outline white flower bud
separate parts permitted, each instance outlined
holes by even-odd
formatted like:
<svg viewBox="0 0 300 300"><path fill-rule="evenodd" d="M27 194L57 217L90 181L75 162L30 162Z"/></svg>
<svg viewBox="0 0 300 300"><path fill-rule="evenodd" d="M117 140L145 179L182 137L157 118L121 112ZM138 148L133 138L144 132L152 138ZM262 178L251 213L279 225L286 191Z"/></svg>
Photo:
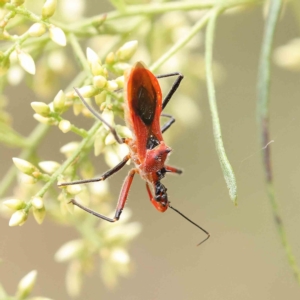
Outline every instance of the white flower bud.
<svg viewBox="0 0 300 300"><path fill-rule="evenodd" d="M117 165L121 161L118 155L110 149L106 148L105 147L104 157L106 162L111 168Z"/></svg>
<svg viewBox="0 0 300 300"><path fill-rule="evenodd" d="M123 61L127 61L133 56L136 51L138 46L138 42L135 40L136 41L131 41L126 43L121 47L117 50L116 55L119 60Z"/></svg>
<svg viewBox="0 0 300 300"><path fill-rule="evenodd" d="M33 197L31 201L32 206L36 209L40 209L44 208L44 203L42 198L40 197Z"/></svg>
<svg viewBox="0 0 300 300"><path fill-rule="evenodd" d="M44 207L40 209L33 208L33 215L35 219L38 224L42 224L44 220L46 213L45 207Z"/></svg>
<svg viewBox="0 0 300 300"><path fill-rule="evenodd" d="M114 115L112 111L111 110L105 109L102 114L101 116L103 117L106 122L112 126L114 125ZM110 131L110 129L104 124L103 123L104 128L108 131Z"/></svg>
<svg viewBox="0 0 300 300"><path fill-rule="evenodd" d="M24 73L23 67L22 69L19 65L15 65L11 67L8 72L7 77L8 82L12 85L15 86L19 84L20 84L24 77L25 71Z"/></svg>
<svg viewBox="0 0 300 300"><path fill-rule="evenodd" d="M105 62L108 64L113 64L115 61L115 54L112 52L110 52L106 57Z"/></svg>
<svg viewBox="0 0 300 300"><path fill-rule="evenodd" d="M4 205L13 210L19 210L25 208L26 205L24 201L23 200L15 199L8 199L3 202Z"/></svg>
<svg viewBox="0 0 300 300"><path fill-rule="evenodd" d="M32 175L34 171L35 172L39 170L32 164L25 160L18 158L12 158L13 161L15 165L21 172L26 174L28 175Z"/></svg>
<svg viewBox="0 0 300 300"><path fill-rule="evenodd" d="M49 29L50 37L52 40L52 41L61 46L66 46L66 38L65 34L61 28L51 25Z"/></svg>
<svg viewBox="0 0 300 300"><path fill-rule="evenodd" d="M61 147L60 150L61 153L66 155L68 158L74 151L78 149L79 143L77 142L71 142Z"/></svg>
<svg viewBox="0 0 300 300"><path fill-rule="evenodd" d="M62 90L60 90L55 97L53 101L53 105L54 111L59 113L63 112L63 111L65 107L65 103L67 99L66 96Z"/></svg>
<svg viewBox="0 0 300 300"><path fill-rule="evenodd" d="M28 216L26 212L23 210L19 210L15 212L14 212L10 219L9 224L9 226L15 226L19 225L20 226L24 224Z"/></svg>
<svg viewBox="0 0 300 300"><path fill-rule="evenodd" d="M35 284L37 276L37 272L38 271L34 270L30 272L21 279L18 285L17 292L16 296L17 296L18 299L25 299L31 292Z"/></svg>
<svg viewBox="0 0 300 300"><path fill-rule="evenodd" d="M93 85L98 88L102 88L106 85L107 81L106 78L100 75L96 76L94 76L93 79Z"/></svg>
<svg viewBox="0 0 300 300"><path fill-rule="evenodd" d="M50 112L50 108L46 103L40 102L31 102L31 106L34 111L38 114L42 115L42 116L46 117L48 116Z"/></svg>
<svg viewBox="0 0 300 300"><path fill-rule="evenodd" d="M28 30L29 35L32 37L39 37L43 35L46 31L46 28L44 24L40 23L34 23Z"/></svg>
<svg viewBox="0 0 300 300"><path fill-rule="evenodd" d="M105 73L107 73L106 69L102 66L101 66L99 62L95 61L90 64L90 68L93 75L93 76L102 75L108 75Z"/></svg>
<svg viewBox="0 0 300 300"><path fill-rule="evenodd" d="M124 76L119 76L121 77L117 77L115 80L116 84L117 82L118 88L123 88L124 86L124 80L125 82Z"/></svg>
<svg viewBox="0 0 300 300"><path fill-rule="evenodd" d="M131 67L132 66L127 63L123 62L119 62L119 63L114 64L114 70L115 70L119 73L124 73L127 69L128 71Z"/></svg>
<svg viewBox="0 0 300 300"><path fill-rule="evenodd" d="M32 57L27 53L21 50L17 50L17 57L20 64L23 69L27 72L33 75L34 75L36 70L35 65L35 63Z"/></svg>
<svg viewBox="0 0 300 300"><path fill-rule="evenodd" d="M73 240L68 242L61 246L55 254L55 260L58 262L64 262L75 258L81 253L84 248L84 244L82 240L78 239L79 240Z"/></svg>
<svg viewBox="0 0 300 300"><path fill-rule="evenodd" d="M63 121L60 121L58 126L60 130L64 133L66 133L70 131L72 126L70 122L71 121L65 120L61 120Z"/></svg>
<svg viewBox="0 0 300 300"><path fill-rule="evenodd" d="M96 95L97 94L97 90L94 86L90 85L86 85L88 86L84 86L80 88L79 89L80 94L85 98L90 98Z"/></svg>
<svg viewBox="0 0 300 300"><path fill-rule="evenodd" d="M105 141L105 145L110 145L116 143L116 141L112 133L111 132L106 136Z"/></svg>
<svg viewBox="0 0 300 300"><path fill-rule="evenodd" d="M116 131L123 137L130 138L134 137L132 135L132 131L127 127L125 126L117 125L116 127Z"/></svg>
<svg viewBox="0 0 300 300"><path fill-rule="evenodd" d="M57 2L57 0L46 0L43 6L42 11L42 17L45 19L50 17L55 13Z"/></svg>
<svg viewBox="0 0 300 300"><path fill-rule="evenodd" d="M90 65L95 62L98 62L101 66L101 61L99 57L95 51L88 47L87 48L86 53L87 59Z"/></svg>
<svg viewBox="0 0 300 300"><path fill-rule="evenodd" d="M109 80L111 81L107 81L106 88L108 91L114 91L118 89L118 84L113 80Z"/></svg>
<svg viewBox="0 0 300 300"><path fill-rule="evenodd" d="M127 145L125 144L116 144L115 147L115 151L121 160L122 159L127 155L128 155L129 151L129 149Z"/></svg>
<svg viewBox="0 0 300 300"><path fill-rule="evenodd" d="M53 174L60 166L60 164L54 161L44 161L39 163L38 162L39 167L45 172L49 174Z"/></svg>
<svg viewBox="0 0 300 300"><path fill-rule="evenodd" d="M102 92L101 90L101 93L95 96L95 100L96 104L100 106L106 99L107 95L107 91L103 90Z"/></svg>
<svg viewBox="0 0 300 300"><path fill-rule="evenodd" d="M104 138L103 134L100 133L96 135L94 142L94 155L96 156L100 155L104 148Z"/></svg>
<svg viewBox="0 0 300 300"><path fill-rule="evenodd" d="M130 258L128 254L124 249L119 248L112 250L111 257L112 261L113 261L119 264L128 264L130 262Z"/></svg>
<svg viewBox="0 0 300 300"><path fill-rule="evenodd" d="M89 184L89 187L93 195L96 195L100 197L103 196L107 195L109 190L109 184L107 180L100 182L93 182Z"/></svg>
<svg viewBox="0 0 300 300"><path fill-rule="evenodd" d="M82 188L78 185L68 185L67 188L66 187L68 193L74 195L79 194L82 190Z"/></svg>
<svg viewBox="0 0 300 300"><path fill-rule="evenodd" d="M20 5L24 4L25 0L11 0L11 3L16 6L20 6ZM7 0L6 2L8 2Z"/></svg>
<svg viewBox="0 0 300 300"><path fill-rule="evenodd" d="M51 125L55 125L57 122L56 120L52 118L44 117L42 115L38 114L34 114L33 116L35 120L36 119L39 122L43 124Z"/></svg>

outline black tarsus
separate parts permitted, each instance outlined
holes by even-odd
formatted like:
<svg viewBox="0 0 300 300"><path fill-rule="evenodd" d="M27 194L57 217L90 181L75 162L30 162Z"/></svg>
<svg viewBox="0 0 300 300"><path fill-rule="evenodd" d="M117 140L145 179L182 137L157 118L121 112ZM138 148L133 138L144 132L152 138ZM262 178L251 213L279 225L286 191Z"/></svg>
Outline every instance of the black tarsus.
<svg viewBox="0 0 300 300"><path fill-rule="evenodd" d="M84 98L80 93L78 89L74 87L74 89L78 96L86 107L96 118L97 119L104 123L110 130L113 135L115 139L119 144L123 144L124 143L124 139L119 136L114 128L99 114L86 102Z"/></svg>
<svg viewBox="0 0 300 300"><path fill-rule="evenodd" d="M202 244L210 238L210 233L200 226L194 222L184 215L179 211L175 208L170 205L170 203L169 201L168 207L170 207L172 209L188 221L201 230L208 236L199 243L196 245L198 246Z"/></svg>

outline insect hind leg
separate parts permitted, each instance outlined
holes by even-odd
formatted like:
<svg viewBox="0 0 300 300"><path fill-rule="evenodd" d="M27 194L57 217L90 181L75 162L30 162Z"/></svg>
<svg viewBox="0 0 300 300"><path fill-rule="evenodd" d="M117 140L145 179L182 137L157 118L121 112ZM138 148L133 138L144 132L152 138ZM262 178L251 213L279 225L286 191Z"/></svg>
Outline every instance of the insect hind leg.
<svg viewBox="0 0 300 300"><path fill-rule="evenodd" d="M161 74L163 75L157 75L156 78L163 78L177 76L177 77L168 93L165 97L163 101L162 107L162 111L163 110L171 99L174 93L175 93L179 86L181 82L184 77L181 73L177 72L173 72L175 73Z"/></svg>
<svg viewBox="0 0 300 300"><path fill-rule="evenodd" d="M124 182L122 187L117 205L115 212L114 218L110 218L92 210L78 203L76 200L73 199L69 202L77 206L83 210L99 218L109 222L114 222L118 221L121 215L125 205L128 195L134 176L137 171L136 169L131 169L133 170L130 170Z"/></svg>
<svg viewBox="0 0 300 300"><path fill-rule="evenodd" d="M170 120L162 126L161 131L163 134L168 128L172 127L171 126L176 120L172 115L166 114L161 114L161 116L169 118Z"/></svg>

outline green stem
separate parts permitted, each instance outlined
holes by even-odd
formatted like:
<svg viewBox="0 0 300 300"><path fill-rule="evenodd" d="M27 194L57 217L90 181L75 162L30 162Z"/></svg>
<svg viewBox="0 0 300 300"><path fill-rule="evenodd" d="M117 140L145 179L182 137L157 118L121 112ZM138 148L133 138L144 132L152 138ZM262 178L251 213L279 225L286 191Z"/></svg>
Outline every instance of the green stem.
<svg viewBox="0 0 300 300"><path fill-rule="evenodd" d="M65 31L68 31L68 27L63 24L59 22L51 20L51 24L48 19L46 20L33 13L27 9L23 6L16 6L12 4L8 3L4 6L6 10L7 9L12 11L17 14L21 15L34 22L41 23L47 26L48 27L52 24L59 27Z"/></svg>
<svg viewBox="0 0 300 300"><path fill-rule="evenodd" d="M83 150L95 134L100 127L102 123L100 122L96 122L93 126L88 132L88 136L82 140L78 147L73 153L51 176L49 181L41 188L35 196L38 197L43 197L44 195L47 191L57 179L72 163ZM27 213L32 204L29 202L26 207L26 208Z"/></svg>
<svg viewBox="0 0 300 300"><path fill-rule="evenodd" d="M188 35L185 36L179 40L163 55L150 67L151 71L155 71L156 70L165 62L176 53L181 49L199 32L207 23L210 17L211 17L212 11L210 11L203 16L191 29Z"/></svg>
<svg viewBox="0 0 300 300"><path fill-rule="evenodd" d="M68 36L70 43L73 49L73 51L81 66L83 70L89 74L90 72L90 70L88 62L77 39L73 33L70 33Z"/></svg>
<svg viewBox="0 0 300 300"><path fill-rule="evenodd" d="M172 11L180 11L203 10L212 8L217 5L223 5L224 8L228 8L237 6L242 5L262 3L262 0L228 0L224 1L216 0L203 0L201 1L175 1L163 3L154 3L138 5L128 5L124 10L120 11L114 11L106 14L106 20L109 21L127 17L158 14L171 12ZM86 19L86 20L73 25L79 28L90 25L103 17L103 14Z"/></svg>
<svg viewBox="0 0 300 300"><path fill-rule="evenodd" d="M263 150L263 165L265 173L266 186L275 222L281 241L286 253L288 261L292 269L297 282L300 284L300 272L296 262L289 243L287 239L286 233L279 209L277 201L275 196L273 178L271 159L271 153L270 146L266 147L270 139L269 120L270 81L271 67L271 60L272 48L276 25L278 21L282 4L282 0L273 0L270 4L269 12L267 17L262 46L259 68L257 90L257 111L261 141L261 146Z"/></svg>
<svg viewBox="0 0 300 300"><path fill-rule="evenodd" d="M28 160L42 139L46 134L49 128L49 126L44 124L39 124L34 130L29 137L27 141L28 145L30 145L30 147L22 151L19 157L25 160ZM13 165L6 174L2 181L1 180L0 189L0 198L3 197L6 191L9 187L13 181L18 171L16 167Z"/></svg>
<svg viewBox="0 0 300 300"><path fill-rule="evenodd" d="M237 205L237 189L235 176L226 154L223 143L220 124L217 107L216 96L214 84L212 67L213 61L213 46L215 29L216 25L216 21L218 16L222 10L221 8L214 10L212 16L209 21L207 28L206 35L206 41L205 58L206 74L208 95L210 108L212 117L213 127L213 131L216 148L220 163L227 186L229 190L229 194L232 201Z"/></svg>

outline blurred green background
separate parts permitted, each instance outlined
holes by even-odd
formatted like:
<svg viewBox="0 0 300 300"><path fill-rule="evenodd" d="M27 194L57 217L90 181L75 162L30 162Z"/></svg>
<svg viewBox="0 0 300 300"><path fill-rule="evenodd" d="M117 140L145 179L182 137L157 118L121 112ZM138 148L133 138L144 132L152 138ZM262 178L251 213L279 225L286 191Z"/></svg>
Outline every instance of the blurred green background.
<svg viewBox="0 0 300 300"><path fill-rule="evenodd" d="M147 198L144 182L137 176L133 184L127 205L133 212L132 220L141 222L143 229L142 234L131 244L130 253L134 269L128 277L120 280L116 288L109 290L103 285L96 272L86 277L82 294L79 298L88 300L101 299L143 300L182 299L232 300L239 299L300 299L300 289L291 271L274 225L270 204L265 191L256 118L256 94L257 70L264 23L262 9L258 7L222 16L218 19L213 58L222 66L222 78L217 86L217 99L225 148L236 175L238 187L238 207L234 207L229 198L228 193L219 165L212 135L212 127L205 85L195 78L185 77L181 87L192 86L197 92L192 96L199 111L199 119L187 129L176 122L167 134L166 141L174 149L168 163L184 169L182 176L167 176L163 183L168 187L169 197L175 207L211 233L211 239L199 248L195 246L203 237L201 232L171 211L161 214L154 209ZM299 216L300 209L299 192L300 165L299 160L300 147L299 136L300 121L299 90L299 73L288 71L273 65L271 96L271 145L275 187L288 237L297 259L300 263ZM7 219L0 219L1 234L0 245L0 280L7 291L13 294L19 279L32 269L37 269L39 274L37 283L33 294L46 296L53 299L68 299L65 289L65 265L56 263L52 256L65 241L77 238L76 232L70 228L57 226L48 219L40 227L30 218L24 226L9 228ZM31 101L37 100L22 86L8 88L11 100L7 109L14 117L14 128L25 135L29 133L37 122L32 119ZM276 32L275 47L282 45L299 35L299 26L290 10L284 10ZM56 128L53 128L39 151L50 160L57 160L57 149L66 142ZM18 151L1 147L0 154L2 175L11 165L11 156L18 156ZM126 168L108 181L116 202L123 179L129 170ZM109 10L109 6L102 5L97 1L87 1L87 16ZM176 99L177 108L175 118L190 118L185 109L184 100ZM164 73L183 70L164 69L162 65ZM133 32L128 40L137 39ZM197 50L203 54L203 45ZM99 166L97 173L105 171ZM136 55L135 60L144 60ZM191 70L196 66L190 63ZM192 70L197 73L204 70Z"/></svg>

